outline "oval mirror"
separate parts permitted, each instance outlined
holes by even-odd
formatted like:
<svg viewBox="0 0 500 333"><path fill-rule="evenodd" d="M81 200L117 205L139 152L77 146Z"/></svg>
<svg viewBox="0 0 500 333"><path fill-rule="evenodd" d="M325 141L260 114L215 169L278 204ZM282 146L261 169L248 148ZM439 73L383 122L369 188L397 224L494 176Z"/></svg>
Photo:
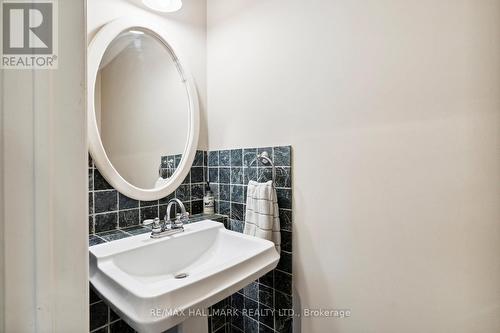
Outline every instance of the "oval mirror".
<svg viewBox="0 0 500 333"><path fill-rule="evenodd" d="M105 25L98 33L89 47L89 149L97 167L109 183L122 193L132 198L142 200L155 200L166 196L174 191L187 175L194 158L197 144L199 112L195 87L187 71L159 28L152 22L140 22L134 19L121 19Z"/></svg>

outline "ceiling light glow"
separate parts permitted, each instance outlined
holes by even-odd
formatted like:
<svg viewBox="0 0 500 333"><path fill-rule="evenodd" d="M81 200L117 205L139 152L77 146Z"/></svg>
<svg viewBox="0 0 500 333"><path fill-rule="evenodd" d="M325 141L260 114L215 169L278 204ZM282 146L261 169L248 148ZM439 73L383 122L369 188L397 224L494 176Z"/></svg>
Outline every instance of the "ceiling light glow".
<svg viewBox="0 0 500 333"><path fill-rule="evenodd" d="M145 5L150 8L156 11L169 13L167 12L174 12L180 10L182 6L182 0L142 0L144 4Z"/></svg>

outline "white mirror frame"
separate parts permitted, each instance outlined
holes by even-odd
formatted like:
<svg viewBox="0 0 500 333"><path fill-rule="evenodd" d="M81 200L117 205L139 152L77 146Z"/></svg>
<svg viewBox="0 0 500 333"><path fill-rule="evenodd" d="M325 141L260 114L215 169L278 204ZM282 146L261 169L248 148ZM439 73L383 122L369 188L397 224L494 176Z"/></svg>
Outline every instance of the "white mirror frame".
<svg viewBox="0 0 500 333"><path fill-rule="evenodd" d="M111 22L102 27L89 45L87 71L87 97L89 150L96 166L107 181L119 192L133 199L147 201L157 200L165 197L174 192L176 188L180 185L188 174L195 157L198 144L200 114L197 90L192 77L185 63L181 62L179 53L173 49L167 41L167 35L164 31L161 22L155 20L130 17L124 17ZM164 43L173 56L180 73L184 79L189 101L189 116L187 140L181 161L172 177L168 179L163 187L156 189L143 189L135 186L126 181L113 166L104 149L97 124L95 110L95 89L96 79L102 58L106 50L112 41L124 31L140 28L147 31Z"/></svg>

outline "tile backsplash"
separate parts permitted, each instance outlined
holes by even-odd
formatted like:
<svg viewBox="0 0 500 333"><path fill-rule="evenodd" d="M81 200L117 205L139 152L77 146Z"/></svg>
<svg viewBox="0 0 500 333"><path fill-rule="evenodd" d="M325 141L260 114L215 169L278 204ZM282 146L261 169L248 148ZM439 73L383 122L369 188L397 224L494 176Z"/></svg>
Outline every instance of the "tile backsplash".
<svg viewBox="0 0 500 333"><path fill-rule="evenodd" d="M189 174L175 192L167 197L153 201L140 201L129 198L115 190L102 176L89 157L89 241L91 246L96 244L145 232L144 227L139 226L142 220L165 216L167 202L174 197L179 198L192 215L203 212L203 200L206 182L209 181L216 200L215 205L216 213L227 217L224 220L227 228L237 232L243 232L245 215L247 183L251 180L262 182L272 180L272 167L256 160L257 154L266 151L276 166L276 184L280 214L282 247L280 261L277 268L231 296L214 305L212 309L231 310L232 316L209 316L209 332L243 332L247 333L260 332L292 332L292 319L288 310L292 308L292 152L291 146L250 148L210 151L197 151L195 159ZM132 332L134 331L91 291L91 332ZM168 160L173 160L176 167L180 158L164 157L161 164L162 172L166 175L172 165Z"/></svg>
<svg viewBox="0 0 500 333"><path fill-rule="evenodd" d="M256 159L257 155L266 151L276 167L276 184L280 214L282 247L280 255L281 257L277 268L216 305L214 307L235 310L231 312L239 314L224 318L212 319L213 332L243 332L247 333L260 332L292 332L292 318L287 310L292 309L292 150L290 146L252 148L212 151L208 151L208 178L210 186L216 197L216 213L229 216L229 228L234 231L243 232L246 206L246 199L247 185L250 180L265 182L272 179L272 168Z"/></svg>
<svg viewBox="0 0 500 333"><path fill-rule="evenodd" d="M149 201L140 201L129 198L115 190L104 178L89 157L89 234L91 234L137 226L145 219L151 219L160 216L163 218L166 212L166 205L171 198L176 197L183 201L187 211L194 215L203 212L203 199L205 187L205 174L207 158L207 153L203 151L197 151L194 162L189 174L175 192L168 196L159 200ZM168 169L163 167L162 162L162 171Z"/></svg>

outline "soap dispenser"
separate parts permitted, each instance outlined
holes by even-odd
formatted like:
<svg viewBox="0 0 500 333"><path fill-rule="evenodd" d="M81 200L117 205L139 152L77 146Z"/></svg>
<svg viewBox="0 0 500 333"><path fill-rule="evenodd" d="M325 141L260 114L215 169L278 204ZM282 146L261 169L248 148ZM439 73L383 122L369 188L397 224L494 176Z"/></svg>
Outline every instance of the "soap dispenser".
<svg viewBox="0 0 500 333"><path fill-rule="evenodd" d="M206 186L205 197L204 195L203 202L203 213L206 214L214 214L215 212L214 208L215 204L215 199L213 193L210 188L210 183L208 182Z"/></svg>

